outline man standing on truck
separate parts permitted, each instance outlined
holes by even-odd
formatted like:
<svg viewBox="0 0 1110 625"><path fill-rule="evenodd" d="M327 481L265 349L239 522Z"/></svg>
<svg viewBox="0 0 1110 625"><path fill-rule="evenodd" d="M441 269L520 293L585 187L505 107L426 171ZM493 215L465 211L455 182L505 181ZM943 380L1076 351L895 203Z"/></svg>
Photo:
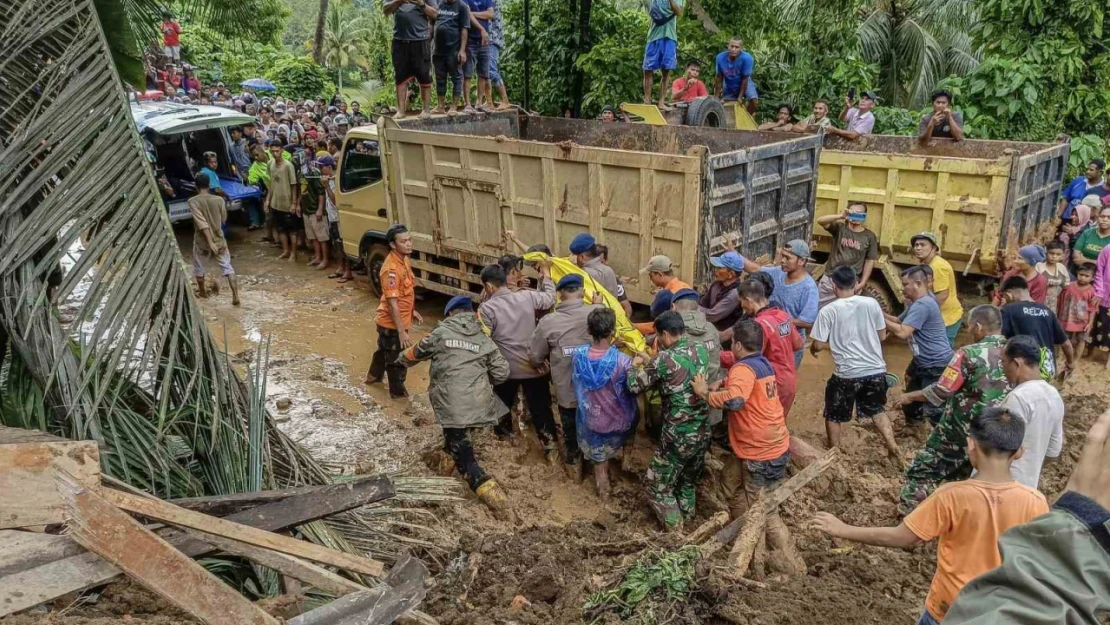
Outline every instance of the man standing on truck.
<svg viewBox="0 0 1110 625"><path fill-rule="evenodd" d="M653 24L649 30L642 66L643 72L643 104L652 104L653 73L658 70L662 72L662 79L658 104L661 109L667 108L666 98L669 88L670 73L677 68L677 17L682 14L685 0L652 0L648 11Z"/></svg>
<svg viewBox="0 0 1110 625"><path fill-rule="evenodd" d="M937 382L952 357L952 348L948 340L943 317L936 299L930 295L927 274L921 265L908 268L901 275L903 293L908 304L901 316L884 314L887 331L910 343L913 357L906 371L906 391L913 392L926 388ZM936 426L942 412L931 404L914 403L903 405L903 411L907 425L922 426L926 417Z"/></svg>
<svg viewBox="0 0 1110 625"><path fill-rule="evenodd" d="M950 92L943 90L938 90L932 94L931 100L933 107L933 111L921 118L919 125L919 142L925 144L932 138L946 138L960 141L965 137L962 128L963 122L962 113L950 109L952 96Z"/></svg>
<svg viewBox="0 0 1110 625"><path fill-rule="evenodd" d="M714 93L717 98L727 101L747 100L746 108L749 114L754 114L758 103L758 93L754 82L751 77L754 70L754 59L751 54L745 51L743 47L743 40L738 37L732 37L729 42L727 50L719 53L716 57L716 73Z"/></svg>
<svg viewBox="0 0 1110 625"><path fill-rule="evenodd" d="M495 386L494 390L503 403L510 408L516 405L518 393L522 390L536 432L549 463L554 465L558 459L557 434L551 406L550 384L547 365L535 367L528 352L536 329L536 311L545 311L555 306L555 286L550 276L550 259L536 265L540 275L539 290L522 289L514 291L508 287L505 273L499 264L488 265L481 271L480 279L488 299L478 307L479 318L509 364L510 374L507 380ZM499 437L507 437L513 434L511 413L509 413L494 430Z"/></svg>
<svg viewBox="0 0 1110 625"><path fill-rule="evenodd" d="M455 115L458 111L462 98L463 82L462 69L467 61L468 35L470 30L470 8L464 0L443 0L439 6L439 17L436 22L435 35L435 51L433 62L436 84L437 106L431 113ZM452 89L452 99L448 107L447 92L448 82Z"/></svg>
<svg viewBox="0 0 1110 625"><path fill-rule="evenodd" d="M369 385L381 382L384 376L387 380L389 394L392 399L401 399L408 396L405 382L407 374L406 367L397 361L401 352L415 344L409 334L413 322L422 323L422 318L415 308L415 280L409 259L412 253L412 235L404 224L396 224L387 229L386 240L391 250L383 262L380 272L381 297L376 316L378 343L364 382Z"/></svg>
<svg viewBox="0 0 1110 625"><path fill-rule="evenodd" d="M872 110L878 97L873 91L865 91L857 104L853 104L849 97L844 98L845 107L840 116L840 121L846 124L846 129L842 130L833 125L827 127L825 132L853 141L857 140L861 137L871 134L875 123L875 118Z"/></svg>
<svg viewBox="0 0 1110 625"><path fill-rule="evenodd" d="M470 10L470 28L467 39L468 45L467 56L463 72L463 88L465 111L471 113L477 108L484 109L490 102L490 87L489 80L491 45L489 34L490 26L495 13L495 0L465 0ZM474 107L471 106L470 93L470 85L477 74L477 96Z"/></svg>
<svg viewBox="0 0 1110 625"><path fill-rule="evenodd" d="M840 266L849 266L856 272L857 278L855 289L856 294L860 293L868 281L876 261L879 257L879 245L877 236L864 226L867 216L867 205L862 202L850 202L846 211L840 215L827 215L817 219L817 224L826 230L832 237L831 250L821 279L818 283L819 295L819 308L825 306L836 298L834 285L830 277L831 271Z"/></svg>
<svg viewBox="0 0 1110 625"><path fill-rule="evenodd" d="M415 79L420 88L423 107L421 117L430 116L430 101L431 75L430 70L432 21L437 17L438 0L386 0L384 7L384 14L394 16L394 26L392 46L392 61L395 73L396 97L398 105L397 119L405 118L408 109L409 81Z"/></svg>
<svg viewBox="0 0 1110 625"><path fill-rule="evenodd" d="M604 307L585 303L583 299L583 277L576 274L568 274L559 280L556 291L560 300L553 312L540 319L533 334L529 350L529 357L533 366L539 368L546 366L550 369L551 378L555 388L564 441L564 469L568 477L576 481L581 480L583 467L578 443L577 426L577 411L578 405L573 382L573 359L576 352L582 349L588 349L592 342L587 323L589 313Z"/></svg>
<svg viewBox="0 0 1110 625"><path fill-rule="evenodd" d="M933 273L933 294L940 307L949 342L953 346L962 323L963 309L958 298L954 271L950 263L939 255L940 250L937 238L934 233L926 231L915 235L910 240L914 255L920 264L929 266Z"/></svg>

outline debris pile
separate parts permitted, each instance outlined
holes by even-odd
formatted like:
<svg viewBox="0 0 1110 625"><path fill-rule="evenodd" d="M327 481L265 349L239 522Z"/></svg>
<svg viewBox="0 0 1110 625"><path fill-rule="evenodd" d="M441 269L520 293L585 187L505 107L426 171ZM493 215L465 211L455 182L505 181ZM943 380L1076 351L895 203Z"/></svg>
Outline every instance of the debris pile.
<svg viewBox="0 0 1110 625"><path fill-rule="evenodd" d="M415 610L426 595L428 572L422 562L410 556L400 557L387 572L383 562L301 540L288 534L299 526L397 496L392 479L384 476L364 477L346 483L167 501L148 495L100 472L99 448L94 441L71 441L34 431L0 426L0 618L75 593L128 576L201 622L214 625L275 624L279 621L193 560L215 552L230 553L277 572L286 581L286 591L303 592L302 584L337 599L288 620L291 625L386 625L405 615L404 622L430 624L436 620Z"/></svg>

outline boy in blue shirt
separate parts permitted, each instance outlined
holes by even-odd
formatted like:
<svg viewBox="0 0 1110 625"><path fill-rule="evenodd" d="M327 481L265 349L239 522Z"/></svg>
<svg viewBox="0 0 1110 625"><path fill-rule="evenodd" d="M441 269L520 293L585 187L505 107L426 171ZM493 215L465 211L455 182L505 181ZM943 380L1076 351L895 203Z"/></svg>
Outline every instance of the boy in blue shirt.
<svg viewBox="0 0 1110 625"><path fill-rule="evenodd" d="M643 76L644 104L652 104L652 98L654 71L660 70L662 74L662 81L658 105L662 109L667 108L666 95L670 89L669 81L670 73L677 68L677 17L682 13L685 0L651 0L649 11L652 22L648 35L642 67L644 72Z"/></svg>
<svg viewBox="0 0 1110 625"><path fill-rule="evenodd" d="M717 98L724 100L747 100L746 107L750 114L754 114L758 103L758 95L755 83L751 78L754 68L754 59L750 53L744 51L742 39L733 37L729 42L727 50L719 53L716 58L716 77L714 93Z"/></svg>

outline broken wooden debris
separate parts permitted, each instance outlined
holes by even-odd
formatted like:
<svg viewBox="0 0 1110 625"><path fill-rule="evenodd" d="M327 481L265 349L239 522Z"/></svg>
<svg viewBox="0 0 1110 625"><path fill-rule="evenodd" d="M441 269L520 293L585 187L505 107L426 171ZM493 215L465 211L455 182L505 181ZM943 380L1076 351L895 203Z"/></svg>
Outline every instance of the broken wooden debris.
<svg viewBox="0 0 1110 625"><path fill-rule="evenodd" d="M174 499L170 499L169 503L198 512L216 516L224 516L261 505L314 494L317 506L323 500L348 498L354 493L372 493L369 503L391 498L395 495L393 483L387 476L373 476L358 479L341 484L306 486L227 495Z"/></svg>
<svg viewBox="0 0 1110 625"><path fill-rule="evenodd" d="M726 511L719 511L689 534L682 542L687 545L697 545L703 542L723 527L729 522L729 513Z"/></svg>
<svg viewBox="0 0 1110 625"><path fill-rule="evenodd" d="M0 530L0 580L13 573L34 568L43 564L80 553L84 550L69 537L36 532L13 530Z"/></svg>
<svg viewBox="0 0 1110 625"><path fill-rule="evenodd" d="M776 507L805 486L831 466L837 457L837 449L833 448L824 454L820 460L809 465L777 488L767 493L763 505L769 509ZM701 558L707 558L736 539L742 528L745 516L734 520L716 533L713 538L701 546Z"/></svg>
<svg viewBox="0 0 1110 625"><path fill-rule="evenodd" d="M366 587L345 578L325 568L296 557L223 537L187 529L187 533L216 547L222 551L243 557L261 565L268 567L296 580L308 584L337 597L364 590Z"/></svg>
<svg viewBox="0 0 1110 625"><path fill-rule="evenodd" d="M126 511L154 520L216 536L220 536L251 545L310 560L325 565L329 565L353 572L379 577L384 573L384 564L375 560L346 553L304 541L184 509L164 501L105 488L102 494L106 501Z"/></svg>
<svg viewBox="0 0 1110 625"><path fill-rule="evenodd" d="M407 556L398 561L385 578L381 586L342 597L328 604L289 620L287 625L387 625L394 622L401 615L409 612L425 598L427 570L420 560Z"/></svg>
<svg viewBox="0 0 1110 625"><path fill-rule="evenodd" d="M121 571L95 554L85 552L0 577L0 617L28 609L69 593L81 591L110 582L121 575ZM225 518L230 521L270 531L277 531L301 525L393 496L394 488L388 478L382 476L379 481L369 480L340 485L332 485L236 513ZM177 530L167 530L159 534L162 538L190 557L198 557L216 550L213 546Z"/></svg>
<svg viewBox="0 0 1110 625"><path fill-rule="evenodd" d="M67 507L67 528L77 542L119 568L151 590L208 625L276 625L277 621L164 540L144 527L103 497L65 473L59 472L56 476L57 489Z"/></svg>
<svg viewBox="0 0 1110 625"><path fill-rule="evenodd" d="M0 529L50 525L64 522L65 505L54 486L53 469L59 468L71 474L81 483L91 486L99 484L100 469L99 450L96 441L71 441L37 431L0 426Z"/></svg>
<svg viewBox="0 0 1110 625"><path fill-rule="evenodd" d="M746 574L754 554L761 541L768 511L765 494L761 492L756 502L743 515L743 527L733 546L729 559L730 573L732 577L742 577Z"/></svg>

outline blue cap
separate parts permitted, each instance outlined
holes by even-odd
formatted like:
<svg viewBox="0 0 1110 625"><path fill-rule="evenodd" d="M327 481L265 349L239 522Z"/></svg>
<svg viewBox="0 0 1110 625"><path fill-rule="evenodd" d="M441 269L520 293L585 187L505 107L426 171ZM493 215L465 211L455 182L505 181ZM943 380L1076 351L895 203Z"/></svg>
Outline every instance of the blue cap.
<svg viewBox="0 0 1110 625"><path fill-rule="evenodd" d="M560 279L556 285L556 290L573 289L581 288L584 283L583 278L577 274L568 274Z"/></svg>
<svg viewBox="0 0 1110 625"><path fill-rule="evenodd" d="M734 251L728 251L718 256L710 258L710 264L715 267L729 269L737 273L742 273L744 269L744 258L738 253Z"/></svg>
<svg viewBox="0 0 1110 625"><path fill-rule="evenodd" d="M580 233L574 237L569 246L569 251L573 254L581 254L586 252L596 245L596 239L588 233Z"/></svg>
<svg viewBox="0 0 1110 625"><path fill-rule="evenodd" d="M664 289L657 292L650 306L650 316L654 319L665 312L671 309L674 295L671 291Z"/></svg>
<svg viewBox="0 0 1110 625"><path fill-rule="evenodd" d="M316 159L316 164L321 167L326 166L334 166L335 164L334 158L330 155L326 155L320 157Z"/></svg>
<svg viewBox="0 0 1110 625"><path fill-rule="evenodd" d="M672 300L672 304L681 300L690 299L700 300L700 296L698 292L690 288L684 288L674 293Z"/></svg>
<svg viewBox="0 0 1110 625"><path fill-rule="evenodd" d="M454 310L462 308L468 310L468 311L473 310L473 303L471 297L466 295L460 295L451 298L448 302L444 310L444 316L449 315Z"/></svg>

